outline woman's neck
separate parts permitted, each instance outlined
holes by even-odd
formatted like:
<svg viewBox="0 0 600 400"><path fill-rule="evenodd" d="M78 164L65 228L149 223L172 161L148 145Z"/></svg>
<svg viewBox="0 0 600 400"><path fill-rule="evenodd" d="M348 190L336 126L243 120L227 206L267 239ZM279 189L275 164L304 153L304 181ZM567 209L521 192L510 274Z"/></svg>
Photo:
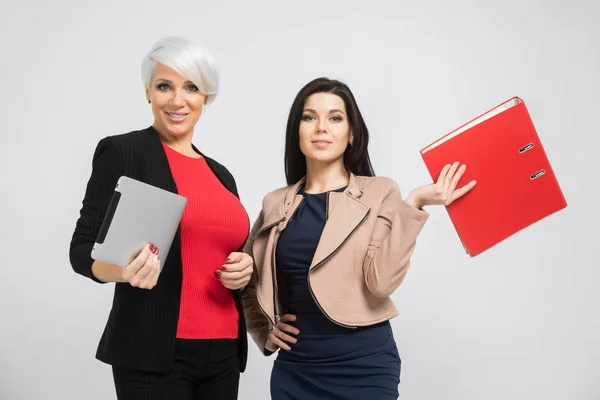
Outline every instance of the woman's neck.
<svg viewBox="0 0 600 400"><path fill-rule="evenodd" d="M308 193L321 193L347 186L349 181L349 173L345 168L342 160L328 164L307 160L307 175L304 190Z"/></svg>
<svg viewBox="0 0 600 400"><path fill-rule="evenodd" d="M162 131L153 124L153 127L159 135L162 143L168 146L172 149L180 153L190 157L200 157L200 155L194 151L192 145L193 131L187 134L180 136L174 136L167 133L161 132Z"/></svg>

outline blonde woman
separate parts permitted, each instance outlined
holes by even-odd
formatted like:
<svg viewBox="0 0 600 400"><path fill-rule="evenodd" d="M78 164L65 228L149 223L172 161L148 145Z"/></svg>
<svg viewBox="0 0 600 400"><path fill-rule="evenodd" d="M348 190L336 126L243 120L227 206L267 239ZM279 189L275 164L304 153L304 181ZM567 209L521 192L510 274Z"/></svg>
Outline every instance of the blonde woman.
<svg viewBox="0 0 600 400"><path fill-rule="evenodd" d="M106 138L98 144L93 159L93 168L70 247L71 265L76 272L97 282L116 282L112 309L97 351L97 359L112 365L118 399L237 399L239 375L246 365L247 339L240 290L246 286L252 272L252 259L239 251L246 240L249 228L248 216L239 200L234 179L225 167L201 152L192 143L196 125L205 107L213 102L218 92L218 73L211 55L196 43L184 38L174 37L159 41L143 60L142 73L146 97L154 116L152 127ZM187 204L177 233L169 254L163 254L152 244L148 244L132 263L124 267L93 260L90 255L117 180L122 174L187 197ZM159 257L166 257L162 273L159 268Z"/></svg>

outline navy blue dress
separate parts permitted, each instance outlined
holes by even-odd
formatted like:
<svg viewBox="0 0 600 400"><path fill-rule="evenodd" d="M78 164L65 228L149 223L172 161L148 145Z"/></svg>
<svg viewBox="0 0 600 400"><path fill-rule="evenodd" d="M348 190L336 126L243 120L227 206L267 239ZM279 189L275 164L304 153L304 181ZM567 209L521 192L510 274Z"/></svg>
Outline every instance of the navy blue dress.
<svg viewBox="0 0 600 400"><path fill-rule="evenodd" d="M387 321L372 326L353 329L340 326L325 316L311 294L307 280L308 270L326 222L326 194L306 194L303 189L299 193L304 196L304 201L279 238L276 250L277 273L280 280L280 291L285 293L283 306L287 313L296 315L297 319L293 324L299 329L298 342L290 345L291 351L280 350L274 364L271 377L271 395L273 400L344 399L377 400L397 399L400 370L400 360L390 325Z"/></svg>

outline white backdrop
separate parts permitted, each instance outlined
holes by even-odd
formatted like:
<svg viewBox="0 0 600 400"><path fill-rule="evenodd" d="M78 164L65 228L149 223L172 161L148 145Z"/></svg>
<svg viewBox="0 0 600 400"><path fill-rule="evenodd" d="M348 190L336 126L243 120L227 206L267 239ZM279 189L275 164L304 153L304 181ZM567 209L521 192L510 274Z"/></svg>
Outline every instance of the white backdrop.
<svg viewBox="0 0 600 400"><path fill-rule="evenodd" d="M524 98L569 204L568 208L538 223L472 260L465 254L444 209L429 209L432 215L420 237L409 275L393 297L401 313L392 323L402 359L401 399L503 400L508 399L580 400L600 398L600 349L598 233L598 172L597 168L600 52L600 3L591 0L551 1L538 0L389 2L311 1L204 2L200 1L0 1L0 83L0 112L2 124L0 230L1 261L0 399L114 399L111 369L93 358L110 306L113 285L97 285L73 273L68 261L68 246L90 171L93 149L100 138L146 127L153 121L140 78L140 59L156 40L167 35L185 35L200 41L210 48L221 66L222 89L215 103L202 117L193 140L198 147L227 166L236 177L243 202L254 221L265 193L284 184L283 157L285 122L293 97L304 84L321 75L346 81L354 92L371 132L371 154L376 173L396 179L405 192L430 180L417 150L442 135L515 94ZM251 345L248 369L241 379L240 399L267 399L272 358L265 358Z"/></svg>

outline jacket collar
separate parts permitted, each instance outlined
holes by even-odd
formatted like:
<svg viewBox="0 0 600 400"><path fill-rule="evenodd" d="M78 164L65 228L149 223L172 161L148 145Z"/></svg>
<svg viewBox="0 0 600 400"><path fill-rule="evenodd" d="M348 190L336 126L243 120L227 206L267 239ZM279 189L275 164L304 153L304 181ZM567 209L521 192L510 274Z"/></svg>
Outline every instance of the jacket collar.
<svg viewBox="0 0 600 400"><path fill-rule="evenodd" d="M350 238L352 234L365 220L369 214L370 208L359 199L363 193L359 186L361 181L351 174L347 188L342 192L329 192L329 203L327 209L328 217L309 269L317 268L331 258L342 245ZM272 199L275 203L265 216L265 221L261 230L265 230L276 225L279 232L284 230L291 216L303 200L303 196L298 193L305 182L305 177L297 183L289 187L280 198Z"/></svg>
<svg viewBox="0 0 600 400"><path fill-rule="evenodd" d="M287 220L292 213L299 205L304 197L298 193L305 183L306 176L301 179L296 184L289 186L280 199L273 199L276 204L271 209L266 211L264 219L263 227L271 226L280 223L285 220ZM350 173L348 187L342 192L331 192L330 196L329 215L332 215L340 199L348 197L352 198L359 204L366 208L359 200L363 193L359 186L360 183L354 174ZM280 228L283 229L285 226L285 222Z"/></svg>
<svg viewBox="0 0 600 400"><path fill-rule="evenodd" d="M305 183L306 179L306 175L295 184L289 187L285 195L283 207L289 207L290 203L293 203L293 200L300 190ZM358 187L356 180L356 176L352 173L350 173L348 186L342 193L348 194L353 197L359 199L362 195L362 191Z"/></svg>

